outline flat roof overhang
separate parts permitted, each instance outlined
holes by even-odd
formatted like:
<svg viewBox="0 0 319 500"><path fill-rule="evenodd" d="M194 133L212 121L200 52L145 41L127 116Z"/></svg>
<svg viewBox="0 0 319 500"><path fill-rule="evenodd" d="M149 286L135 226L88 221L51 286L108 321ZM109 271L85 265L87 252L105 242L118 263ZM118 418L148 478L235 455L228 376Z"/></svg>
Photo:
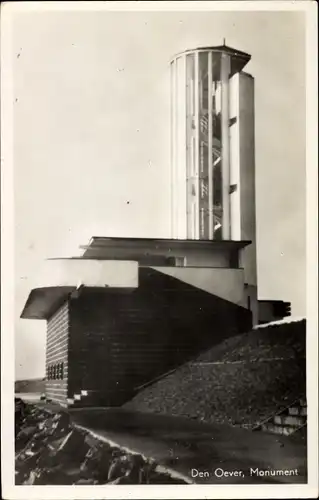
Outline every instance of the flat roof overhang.
<svg viewBox="0 0 319 500"><path fill-rule="evenodd" d="M61 305L65 302L72 293L81 288L93 288L97 290L109 290L121 292L130 291L138 287L138 262L125 260L119 261L108 260L104 261L92 259L64 259L49 259L45 261L38 278L28 297L20 317L27 319L48 319L57 309Z"/></svg>
<svg viewBox="0 0 319 500"><path fill-rule="evenodd" d="M104 237L93 236L90 240L88 245L80 246L84 251L82 258L91 258L102 259L107 258L120 259L123 254L129 259L135 260L140 256L145 255L145 252L162 251L163 255L170 256L172 252L180 251L182 253L189 250L194 249L207 252L207 250L216 251L224 251L228 252L237 251L251 244L251 241L217 240L191 240L171 239L139 238Z"/></svg>

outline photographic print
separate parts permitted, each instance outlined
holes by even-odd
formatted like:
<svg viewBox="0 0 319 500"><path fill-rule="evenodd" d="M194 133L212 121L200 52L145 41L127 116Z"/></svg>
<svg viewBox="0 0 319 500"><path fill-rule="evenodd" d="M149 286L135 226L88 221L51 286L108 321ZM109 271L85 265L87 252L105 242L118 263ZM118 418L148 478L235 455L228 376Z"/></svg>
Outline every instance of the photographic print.
<svg viewBox="0 0 319 500"><path fill-rule="evenodd" d="M316 121L309 116L310 89L315 80L309 64L311 18L316 14L313 2L8 2L3 5L2 18L2 168L2 293L3 401L3 418L2 475L6 498L141 498L215 498L311 497L317 496L317 350L316 311L308 279L316 279L315 243L308 239L317 233L308 222L307 208L316 176L310 149L316 141Z"/></svg>

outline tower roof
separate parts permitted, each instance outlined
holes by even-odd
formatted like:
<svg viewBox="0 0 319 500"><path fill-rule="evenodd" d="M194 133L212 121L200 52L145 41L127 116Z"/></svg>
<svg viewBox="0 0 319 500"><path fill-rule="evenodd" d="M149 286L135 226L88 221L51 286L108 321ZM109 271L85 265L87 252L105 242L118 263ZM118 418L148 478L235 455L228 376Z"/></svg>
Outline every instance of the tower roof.
<svg viewBox="0 0 319 500"><path fill-rule="evenodd" d="M251 55L247 53L234 48L230 47L225 44L221 45L215 46L207 46L188 49L175 55L172 59L172 61L184 55L196 53L210 52L221 55L222 53L226 54L230 56L231 64L231 74L233 74L241 71L251 59Z"/></svg>

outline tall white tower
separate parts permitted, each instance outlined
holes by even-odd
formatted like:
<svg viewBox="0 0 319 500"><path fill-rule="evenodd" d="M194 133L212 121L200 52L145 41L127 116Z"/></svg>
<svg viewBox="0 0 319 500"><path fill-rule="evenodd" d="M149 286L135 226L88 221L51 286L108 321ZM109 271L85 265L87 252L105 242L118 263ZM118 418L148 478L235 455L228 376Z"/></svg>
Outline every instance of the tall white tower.
<svg viewBox="0 0 319 500"><path fill-rule="evenodd" d="M247 294L252 301L251 307L256 317L257 311L256 221L255 216L255 165L254 132L254 82L253 77L241 71L250 60L250 55L224 45L188 50L175 56L171 62L171 162L172 208L171 217L172 237L178 239L209 240L249 240L253 243L242 251L240 264L244 268Z"/></svg>

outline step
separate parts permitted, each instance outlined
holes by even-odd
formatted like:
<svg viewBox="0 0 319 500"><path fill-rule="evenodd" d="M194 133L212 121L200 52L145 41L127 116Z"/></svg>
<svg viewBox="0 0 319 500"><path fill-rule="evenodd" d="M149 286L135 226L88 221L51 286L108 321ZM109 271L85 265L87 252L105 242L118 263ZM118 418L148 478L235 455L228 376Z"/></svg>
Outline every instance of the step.
<svg viewBox="0 0 319 500"><path fill-rule="evenodd" d="M280 425L276 425L272 423L264 423L266 424L262 424L261 429L262 431L269 432L275 434L285 435L287 436L295 432L295 428L293 427L288 427Z"/></svg>
<svg viewBox="0 0 319 500"><path fill-rule="evenodd" d="M299 436L300 437L304 439L307 439L307 424L305 424L305 425L295 430L293 435Z"/></svg>
<svg viewBox="0 0 319 500"><path fill-rule="evenodd" d="M290 416L284 416L278 415L274 417L274 424L279 425L290 426L295 427L299 427L305 424L306 420L304 417L299 417L288 415Z"/></svg>
<svg viewBox="0 0 319 500"><path fill-rule="evenodd" d="M290 407L288 410L288 414L292 416L307 416L307 407Z"/></svg>

